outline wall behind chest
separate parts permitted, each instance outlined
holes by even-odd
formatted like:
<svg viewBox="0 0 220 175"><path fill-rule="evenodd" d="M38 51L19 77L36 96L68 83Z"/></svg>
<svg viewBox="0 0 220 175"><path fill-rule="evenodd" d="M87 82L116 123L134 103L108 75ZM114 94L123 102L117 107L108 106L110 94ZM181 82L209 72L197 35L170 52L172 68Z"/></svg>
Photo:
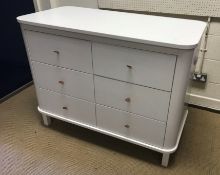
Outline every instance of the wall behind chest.
<svg viewBox="0 0 220 175"><path fill-rule="evenodd" d="M97 0L50 0L52 9L53 7L66 6L66 5L71 6L71 5L75 6L79 6L93 8L98 8L98 5Z"/></svg>

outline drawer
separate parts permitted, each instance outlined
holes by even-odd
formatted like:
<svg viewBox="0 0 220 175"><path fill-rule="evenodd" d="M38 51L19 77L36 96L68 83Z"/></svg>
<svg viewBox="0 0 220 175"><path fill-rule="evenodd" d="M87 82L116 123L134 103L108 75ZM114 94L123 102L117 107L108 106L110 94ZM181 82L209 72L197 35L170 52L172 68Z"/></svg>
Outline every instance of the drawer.
<svg viewBox="0 0 220 175"><path fill-rule="evenodd" d="M44 110L63 117L67 119L85 123L87 124L96 125L95 108L95 104L82 100L81 100L67 96L57 93L37 88L38 99L40 108Z"/></svg>
<svg viewBox="0 0 220 175"><path fill-rule="evenodd" d="M146 143L161 147L163 146L163 142L165 131L165 125L163 122L159 122L139 116L130 113L119 111L121 110L116 110L106 107L100 105L96 105L97 121L97 127L103 129L107 130L119 135L132 139Z"/></svg>
<svg viewBox="0 0 220 175"><path fill-rule="evenodd" d="M91 73L93 72L92 69L91 46L91 42L70 38L59 36L30 31L25 31L25 35L28 43L28 48L31 60L37 61L63 67L81 71Z"/></svg>
<svg viewBox="0 0 220 175"><path fill-rule="evenodd" d="M158 120L162 121L166 121L168 112L170 96L170 92L163 91L136 85L115 80L105 78L97 76L95 76L95 85L96 103L120 109L126 111L145 116Z"/></svg>
<svg viewBox="0 0 220 175"><path fill-rule="evenodd" d="M31 61L34 74L36 85L42 88L47 89L64 94L72 96L78 98L87 100L93 102L94 100L94 90L93 75L91 74L84 73L63 68L53 66L41 63Z"/></svg>
<svg viewBox="0 0 220 175"><path fill-rule="evenodd" d="M171 91L172 84L174 71L175 68L176 56L145 51L140 50L121 47L103 44L94 43L92 49L93 53L94 67L94 72L95 74L120 80L146 86L164 90Z"/></svg>

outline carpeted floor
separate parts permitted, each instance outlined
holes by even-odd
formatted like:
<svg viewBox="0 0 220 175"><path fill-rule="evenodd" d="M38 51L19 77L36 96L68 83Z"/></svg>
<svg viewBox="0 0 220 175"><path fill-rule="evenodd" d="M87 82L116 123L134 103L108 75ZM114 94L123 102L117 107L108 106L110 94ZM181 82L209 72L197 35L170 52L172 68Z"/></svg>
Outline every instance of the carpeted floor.
<svg viewBox="0 0 220 175"><path fill-rule="evenodd" d="M171 161L168 168L164 168L160 166L161 154L110 137L57 120L53 120L52 126L48 128L42 125L41 116L37 111L37 103L33 85L20 93L1 104L0 105L0 175L65 175L69 174L82 175L164 175L220 175L220 114L213 113L202 110L191 108L178 151L171 157Z"/></svg>

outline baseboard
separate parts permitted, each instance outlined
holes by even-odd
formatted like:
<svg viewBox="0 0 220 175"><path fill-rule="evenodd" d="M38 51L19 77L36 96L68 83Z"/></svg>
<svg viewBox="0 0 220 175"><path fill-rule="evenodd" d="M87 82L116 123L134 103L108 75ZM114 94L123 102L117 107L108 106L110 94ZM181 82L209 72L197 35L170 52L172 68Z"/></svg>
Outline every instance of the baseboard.
<svg viewBox="0 0 220 175"><path fill-rule="evenodd" d="M7 100L13 96L19 93L20 92L33 84L33 81L32 81L28 83L19 88L7 95L0 99L0 103L1 103Z"/></svg>
<svg viewBox="0 0 220 175"><path fill-rule="evenodd" d="M198 106L202 108L218 112L220 112L220 101L219 99L211 98L207 97L194 94L190 94L190 97L189 104L194 106Z"/></svg>

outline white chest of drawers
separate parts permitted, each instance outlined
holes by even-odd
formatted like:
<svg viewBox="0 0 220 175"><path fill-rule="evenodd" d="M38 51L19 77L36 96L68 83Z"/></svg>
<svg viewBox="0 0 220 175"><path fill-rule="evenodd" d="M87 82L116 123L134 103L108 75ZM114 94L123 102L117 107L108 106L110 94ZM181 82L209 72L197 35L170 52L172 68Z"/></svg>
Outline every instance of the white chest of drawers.
<svg viewBox="0 0 220 175"><path fill-rule="evenodd" d="M38 109L42 114L45 125L50 125L50 117L59 119L93 130L163 153L162 166L168 166L169 155L177 149L187 115L187 110L185 106L186 93L190 77L193 70L201 38L206 26L203 22L197 21L150 16L75 7L62 7L59 8L19 17L18 20L21 24L23 34L28 54L37 94L39 105Z"/></svg>

